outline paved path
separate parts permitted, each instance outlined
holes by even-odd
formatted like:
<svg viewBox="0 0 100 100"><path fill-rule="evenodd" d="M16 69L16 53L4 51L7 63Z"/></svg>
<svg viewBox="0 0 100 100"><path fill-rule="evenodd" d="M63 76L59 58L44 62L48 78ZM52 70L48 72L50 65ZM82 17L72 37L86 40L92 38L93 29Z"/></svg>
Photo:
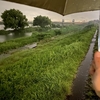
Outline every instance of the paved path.
<svg viewBox="0 0 100 100"><path fill-rule="evenodd" d="M93 55L93 50L95 43L96 39L97 31L96 31L94 36L91 42L90 47L87 54L86 55L85 59L83 60L78 70L78 72L75 80L73 84L72 92L73 94L70 98L70 100L85 100L83 95L84 93L85 84L88 74L88 73L92 59Z"/></svg>

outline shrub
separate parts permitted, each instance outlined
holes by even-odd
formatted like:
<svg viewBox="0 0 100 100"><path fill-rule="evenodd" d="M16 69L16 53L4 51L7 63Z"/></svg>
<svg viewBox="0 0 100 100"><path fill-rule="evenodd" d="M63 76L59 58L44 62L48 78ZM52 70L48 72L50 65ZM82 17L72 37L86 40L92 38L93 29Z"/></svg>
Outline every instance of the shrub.
<svg viewBox="0 0 100 100"><path fill-rule="evenodd" d="M55 35L61 35L61 33L62 35L61 30L55 30Z"/></svg>
<svg viewBox="0 0 100 100"><path fill-rule="evenodd" d="M39 34L38 33L37 38L39 41L43 39L44 39L44 38L46 34Z"/></svg>

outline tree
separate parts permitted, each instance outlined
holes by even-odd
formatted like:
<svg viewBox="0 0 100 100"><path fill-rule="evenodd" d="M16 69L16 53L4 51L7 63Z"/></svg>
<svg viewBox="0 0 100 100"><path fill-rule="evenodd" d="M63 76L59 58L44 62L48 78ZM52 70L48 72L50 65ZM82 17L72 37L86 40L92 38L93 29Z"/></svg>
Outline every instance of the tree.
<svg viewBox="0 0 100 100"><path fill-rule="evenodd" d="M1 17L3 20L4 25L5 27L4 26L5 29L9 28L16 29L14 30L22 29L26 26L28 26L28 24L26 16L24 15L23 14L21 11L13 9L9 9L11 10L6 10L2 13Z"/></svg>
<svg viewBox="0 0 100 100"><path fill-rule="evenodd" d="M48 25L51 25L51 21L48 17L44 16L40 16L42 15L35 17L33 21L33 26L39 26L43 28Z"/></svg>

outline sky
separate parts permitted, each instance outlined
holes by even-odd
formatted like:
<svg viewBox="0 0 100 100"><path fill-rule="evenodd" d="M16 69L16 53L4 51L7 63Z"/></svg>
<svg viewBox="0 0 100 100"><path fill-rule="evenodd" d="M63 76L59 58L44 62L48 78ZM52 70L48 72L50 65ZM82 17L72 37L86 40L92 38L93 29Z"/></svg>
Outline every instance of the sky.
<svg viewBox="0 0 100 100"><path fill-rule="evenodd" d="M13 3L5 1L0 0L0 16L2 16L1 15L5 10L14 9L12 8L20 10L25 16L26 14L26 16L29 21L33 21L34 17L39 16L40 15L49 17L52 21L62 21L63 18L65 22L71 22L74 18L75 22L84 22L92 20L98 20L99 18L99 11L94 11L79 13L77 13L64 16L61 15L51 11L41 9L34 7L32 7L28 6L15 3ZM0 22L2 20L1 17L0 17Z"/></svg>

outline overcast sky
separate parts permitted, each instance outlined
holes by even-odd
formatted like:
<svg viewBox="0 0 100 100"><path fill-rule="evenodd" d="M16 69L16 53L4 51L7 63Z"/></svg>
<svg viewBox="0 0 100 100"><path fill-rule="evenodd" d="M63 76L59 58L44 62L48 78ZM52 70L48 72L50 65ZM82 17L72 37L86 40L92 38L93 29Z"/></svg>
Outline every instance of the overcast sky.
<svg viewBox="0 0 100 100"><path fill-rule="evenodd" d="M26 14L26 18L27 17L29 21L32 21L34 17L39 16L37 15L47 16L53 21L62 21L62 19L63 19L68 22L73 20L74 18L76 22L77 21L84 21L95 20L99 19L99 11L93 11L81 13L77 13L64 16L61 15L54 12L49 11L37 8L24 5L13 3L0 0L0 15L6 10L10 9L14 9L12 8L20 10L25 16ZM2 20L1 17L0 20Z"/></svg>

